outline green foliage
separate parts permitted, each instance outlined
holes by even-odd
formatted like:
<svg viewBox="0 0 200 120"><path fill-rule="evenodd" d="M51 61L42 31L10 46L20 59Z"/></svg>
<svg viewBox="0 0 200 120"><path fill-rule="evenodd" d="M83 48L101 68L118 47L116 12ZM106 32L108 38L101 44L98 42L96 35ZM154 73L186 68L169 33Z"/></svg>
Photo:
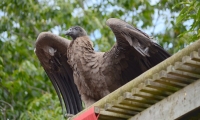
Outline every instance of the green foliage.
<svg viewBox="0 0 200 120"><path fill-rule="evenodd" d="M165 21L166 25L165 33L160 34L160 33L155 35L159 41L160 44L171 53L175 53L179 50L182 49L196 40L200 38L199 34L200 34L199 26L200 22L199 20L200 10L200 1L184 0L174 0L170 1L160 0L162 1L158 3L160 4L155 5L155 9L156 8L163 10L170 10L170 14L169 12L167 16L169 16L171 17L167 19L166 17ZM161 14L162 16L164 15L162 14Z"/></svg>
<svg viewBox="0 0 200 120"><path fill-rule="evenodd" d="M27 119L37 120L52 119L52 118L57 120L61 120L65 118L61 115L62 113L62 111L58 97L55 98L55 94L53 97L53 95L49 93L46 93L41 96L41 97L33 99L29 104L27 107L27 110L21 114L20 119L28 120Z"/></svg>
<svg viewBox="0 0 200 120"><path fill-rule="evenodd" d="M200 24L200 5L199 1L179 0L175 0L169 1L165 0L161 0L157 3L153 4L147 0L140 0L136 1L132 0L82 0L31 0L1 0L0 4L0 72L0 119L4 120L9 119L63 119L60 105L54 89L51 83L40 64L34 52L34 43L39 33L43 31L50 31L60 35L60 36L64 36L64 31L70 27L70 26L79 25L86 29L94 43L97 50L102 51L106 51L110 49L114 43L114 36L111 30L105 25L105 21L110 17L120 18L132 24L140 29L147 31L151 35L167 50L172 54L183 48L200 37L199 22ZM160 27L160 21L163 25L163 28Z"/></svg>
<svg viewBox="0 0 200 120"><path fill-rule="evenodd" d="M189 26L187 26L187 30L180 34L179 37L183 37L187 36L191 37L190 40L193 41L199 38L200 36L200 16L199 18L200 14L200 1L185 1L187 2L182 2L176 5L175 7L180 6L183 8L180 12L178 18L177 16L176 23L177 25L186 23L186 22L190 21L191 23L191 25Z"/></svg>

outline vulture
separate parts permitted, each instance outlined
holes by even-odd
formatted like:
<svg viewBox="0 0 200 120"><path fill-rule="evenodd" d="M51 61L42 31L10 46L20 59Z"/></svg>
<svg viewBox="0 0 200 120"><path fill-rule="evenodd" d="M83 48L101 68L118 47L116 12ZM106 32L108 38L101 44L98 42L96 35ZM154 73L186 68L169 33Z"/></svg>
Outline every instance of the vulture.
<svg viewBox="0 0 200 120"><path fill-rule="evenodd" d="M66 110L68 114L75 114L79 112L83 109L82 100L87 107L115 90L123 85L159 63L169 57L171 55L167 52L160 46L156 43L145 33L122 20L115 18L111 18L106 21L107 26L109 26L116 38L116 42L112 48L107 52L94 52L93 44L86 32L82 27L78 26L73 26L67 30L66 35L71 37L73 39L71 41L48 32L41 32L36 41L35 48L35 52L40 62L51 81L59 97L61 104L64 103Z"/></svg>

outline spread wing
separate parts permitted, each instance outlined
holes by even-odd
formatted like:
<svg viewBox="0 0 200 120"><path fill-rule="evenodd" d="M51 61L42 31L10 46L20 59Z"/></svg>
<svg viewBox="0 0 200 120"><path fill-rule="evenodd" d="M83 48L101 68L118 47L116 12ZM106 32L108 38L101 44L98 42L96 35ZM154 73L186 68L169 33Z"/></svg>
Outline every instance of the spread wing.
<svg viewBox="0 0 200 120"><path fill-rule="evenodd" d="M108 54L111 59L109 60L107 64L113 64L114 68L115 68L114 72L119 71L120 71L121 83L122 84L124 84L133 79L152 67L169 57L170 57L170 54L166 52L163 48L156 43L152 41L148 35L134 27L123 21L115 18L109 18L106 23L111 29L115 35L116 37L116 43L112 49L104 55ZM108 71L111 72L113 71Z"/></svg>
<svg viewBox="0 0 200 120"><path fill-rule="evenodd" d="M59 97L62 106L63 108L62 102L62 98L63 98L67 112L67 113L71 114L75 114L81 111L82 109L82 102L78 91L73 78L73 74L72 70L67 62L67 48L69 45L70 41L63 38L47 32L42 32L38 37L36 43L36 47L35 52L44 69L51 81Z"/></svg>

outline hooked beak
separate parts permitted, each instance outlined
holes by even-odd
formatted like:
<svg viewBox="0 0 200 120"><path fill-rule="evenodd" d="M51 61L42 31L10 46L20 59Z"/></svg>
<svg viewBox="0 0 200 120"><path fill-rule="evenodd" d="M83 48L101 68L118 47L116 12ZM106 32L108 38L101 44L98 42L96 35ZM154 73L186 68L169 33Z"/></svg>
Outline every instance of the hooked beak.
<svg viewBox="0 0 200 120"><path fill-rule="evenodd" d="M68 29L65 34L65 35L70 36L72 32L71 29Z"/></svg>

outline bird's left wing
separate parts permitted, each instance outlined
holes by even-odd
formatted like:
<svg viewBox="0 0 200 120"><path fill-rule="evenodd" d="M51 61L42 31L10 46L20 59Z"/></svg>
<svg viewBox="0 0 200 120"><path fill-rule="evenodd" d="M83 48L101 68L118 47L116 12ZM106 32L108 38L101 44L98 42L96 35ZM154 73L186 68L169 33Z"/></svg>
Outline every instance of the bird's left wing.
<svg viewBox="0 0 200 120"><path fill-rule="evenodd" d="M116 73L117 70L120 71L116 76L117 76L115 79L122 76L122 84L126 83L134 78L138 76L147 70L156 65L167 58L170 57L170 54L166 52L163 48L156 43L152 41L150 37L145 33L125 22L119 19L115 18L111 18L107 20L106 24L110 27L114 34L116 38L116 43L112 49L108 52L105 55L107 60L104 66L107 66L105 71L107 71L103 73L111 73L112 71ZM110 67L114 67L113 69Z"/></svg>
<svg viewBox="0 0 200 120"><path fill-rule="evenodd" d="M43 32L38 36L35 47L35 52L40 62L51 81L59 97L61 103L62 105L62 98L63 98L68 115L69 114L75 114L81 111L82 109L82 102L78 91L73 78L73 74L72 70L67 62L68 58L67 57L67 49L70 43L70 41L58 36L48 32Z"/></svg>

